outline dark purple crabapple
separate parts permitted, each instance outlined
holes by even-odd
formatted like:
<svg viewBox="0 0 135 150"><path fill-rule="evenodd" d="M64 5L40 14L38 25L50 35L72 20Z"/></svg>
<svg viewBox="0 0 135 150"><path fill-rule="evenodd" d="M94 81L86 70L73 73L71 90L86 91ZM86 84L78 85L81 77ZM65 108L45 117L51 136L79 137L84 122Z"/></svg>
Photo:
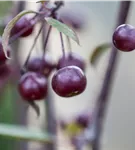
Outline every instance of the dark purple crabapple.
<svg viewBox="0 0 135 150"><path fill-rule="evenodd" d="M26 17L24 15L22 18L17 21L15 25L11 31L11 36L15 36L13 35L17 34L26 28L28 28L28 27L30 28L19 36L22 37L26 37L32 34L34 28L31 21L29 21L31 20Z"/></svg>
<svg viewBox="0 0 135 150"><path fill-rule="evenodd" d="M68 53L64 56L66 57L62 56L59 60L57 65L57 69L60 69L67 66L73 66L73 65L78 67L82 69L84 72L85 70L85 60L79 55L75 53L71 52Z"/></svg>
<svg viewBox="0 0 135 150"><path fill-rule="evenodd" d="M115 29L113 36L113 43L116 48L122 51L127 52L131 51L135 49L135 28L132 26L128 24L123 24L119 26Z"/></svg>
<svg viewBox="0 0 135 150"><path fill-rule="evenodd" d="M42 75L38 73L32 72L28 72L24 74L21 78L19 82L19 90L20 94L25 100L29 101L40 100L44 98L47 94L47 79Z"/></svg>
<svg viewBox="0 0 135 150"><path fill-rule="evenodd" d="M49 76L52 71L56 66L52 61L50 57L47 55L44 57L44 59L41 57L35 57L29 60L27 65L27 69L30 71L36 72L40 72L41 73L47 77Z"/></svg>
<svg viewBox="0 0 135 150"><path fill-rule="evenodd" d="M52 86L53 90L60 96L63 97L70 97L75 96L80 94L85 90L87 82L86 77L83 72L79 67L75 66L68 66L58 70L54 75L52 79Z"/></svg>

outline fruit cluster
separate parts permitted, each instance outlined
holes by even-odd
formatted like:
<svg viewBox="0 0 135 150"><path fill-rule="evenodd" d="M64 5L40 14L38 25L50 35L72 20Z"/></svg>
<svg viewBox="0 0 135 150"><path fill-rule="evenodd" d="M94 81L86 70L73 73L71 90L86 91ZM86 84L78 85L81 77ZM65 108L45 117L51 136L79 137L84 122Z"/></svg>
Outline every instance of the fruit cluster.
<svg viewBox="0 0 135 150"><path fill-rule="evenodd" d="M61 58L60 57L58 61L55 65L52 60L45 52L45 50L43 50L43 55L32 58L30 58L31 52L30 54L24 65L21 70L23 72L19 81L19 85L18 86L19 92L23 99L29 102L43 99L47 96L48 86L48 78L54 69L55 71L51 81L52 88L59 96L66 97L70 97L81 94L85 89L86 87L87 82L86 77L84 73L85 69L85 62L83 58L77 54L72 52L71 51L67 53L63 52L63 54ZM18 37L25 38L29 36L33 33L35 25L36 25L35 21L36 19L35 18L39 17L42 24L43 26L43 22L41 18L44 17L43 13L41 16L37 15L33 18L29 19L25 16L21 17L16 23L11 31L10 38L20 35ZM2 47L2 45L0 42L0 63L5 63L7 59L4 54ZM55 9L51 9L51 17L57 18L54 10L56 10L58 4L59 6L59 1L56 5ZM49 38L47 36L44 40L46 41L45 45L47 44L47 40L45 39ZM43 7L42 10L42 14L44 10L47 7ZM76 25L72 27L76 28ZM10 52L8 52L8 55L10 55ZM72 26L73 22L73 20L71 24ZM49 37L49 32L48 31L48 35ZM48 9L44 11L46 12ZM46 49L46 45L44 48Z"/></svg>
<svg viewBox="0 0 135 150"><path fill-rule="evenodd" d="M65 97L69 97L77 95L83 92L85 89L87 81L82 69L81 69L79 65L84 66L84 61L81 60L83 59L76 59L77 55L73 54L76 56L70 58L68 55L72 55L72 53L70 53L65 57L63 59L63 57L59 59L58 64L53 64L50 58L46 54L44 58L40 57L36 57L29 60L26 67L27 72L24 73L21 78L19 82L19 91L22 97L27 100L30 101L43 99L47 94L47 88L48 84L47 80L49 76L54 69L58 69L55 73L52 78L52 82L51 82L53 90L60 96ZM63 61L65 62L63 67Z"/></svg>

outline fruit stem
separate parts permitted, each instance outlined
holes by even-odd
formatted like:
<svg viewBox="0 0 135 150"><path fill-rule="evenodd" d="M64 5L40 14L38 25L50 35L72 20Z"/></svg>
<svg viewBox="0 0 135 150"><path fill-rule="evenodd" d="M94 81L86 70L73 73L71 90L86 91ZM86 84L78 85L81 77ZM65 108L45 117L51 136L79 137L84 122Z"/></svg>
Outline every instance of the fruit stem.
<svg viewBox="0 0 135 150"><path fill-rule="evenodd" d="M49 26L49 28L44 42L43 49L44 50L43 53L43 58L45 56L46 50L47 45L48 41L52 28L52 26Z"/></svg>
<svg viewBox="0 0 135 150"><path fill-rule="evenodd" d="M71 42L69 37L67 36L66 35L68 49L71 53L72 51Z"/></svg>
<svg viewBox="0 0 135 150"><path fill-rule="evenodd" d="M65 57L65 51L63 38L61 31L60 34L61 46L64 59Z"/></svg>
<svg viewBox="0 0 135 150"><path fill-rule="evenodd" d="M92 150L99 150L101 149L100 142L104 122L107 108L109 100L108 100L111 88L116 66L118 58L118 51L113 45L112 48L109 61L108 64L105 75L102 87L96 102L95 114L94 127L95 130L94 131L95 134L94 137L92 144ZM120 25L125 23L126 21L127 16L130 8L131 2L132 1L121 1L120 4L120 9L118 17L118 21L117 22L116 27Z"/></svg>
<svg viewBox="0 0 135 150"><path fill-rule="evenodd" d="M37 42L39 36L44 26L44 22L42 23L37 35L36 36L33 42L33 44L30 50L26 60L24 64L23 68L26 68L26 66L29 60L33 50Z"/></svg>

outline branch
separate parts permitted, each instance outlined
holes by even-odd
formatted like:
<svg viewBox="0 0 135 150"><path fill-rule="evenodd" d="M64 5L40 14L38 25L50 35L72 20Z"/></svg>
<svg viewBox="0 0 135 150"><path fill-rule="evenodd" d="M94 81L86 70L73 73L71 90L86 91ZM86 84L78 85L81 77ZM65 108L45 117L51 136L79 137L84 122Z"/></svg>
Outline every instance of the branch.
<svg viewBox="0 0 135 150"><path fill-rule="evenodd" d="M56 122L55 113L54 102L52 97L52 93L51 93L50 89L48 89L48 93L47 97L45 101L46 107L46 116L47 120L46 118L47 124L47 130L50 134L55 135L56 135L56 130L57 126ZM53 141L54 142L46 145L46 149L51 150L56 150L56 142L55 144L56 140L56 139Z"/></svg>
<svg viewBox="0 0 135 150"><path fill-rule="evenodd" d="M112 46L112 48L108 65L105 75L103 83L99 96L97 100L95 112L94 131L95 136L92 145L92 150L100 150L100 140L102 132L103 126L104 121L108 104L109 100L108 100L112 84L113 79L116 66L118 58L118 50ZM117 22L116 27L120 25L120 24L124 24L126 21L126 20L129 10L131 3L131 1L124 1L120 2L120 11L119 13Z"/></svg>

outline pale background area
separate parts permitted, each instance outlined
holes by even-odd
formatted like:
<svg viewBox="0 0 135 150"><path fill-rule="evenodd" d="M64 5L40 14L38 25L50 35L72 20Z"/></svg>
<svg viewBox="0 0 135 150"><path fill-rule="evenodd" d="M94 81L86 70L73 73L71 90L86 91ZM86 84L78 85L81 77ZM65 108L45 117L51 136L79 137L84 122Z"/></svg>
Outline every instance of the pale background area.
<svg viewBox="0 0 135 150"><path fill-rule="evenodd" d="M80 14L81 11L87 19L86 21L87 23L86 27L84 31L78 32L79 40L80 38L81 47L77 46L73 41L73 50L83 56L87 61L87 69L86 73L88 81L88 85L86 91L82 95L72 98L64 99L59 97L55 95L55 104L57 117L61 117L69 119L76 115L77 112L83 111L87 108L91 112L94 104L94 103L99 91L99 87L102 83L104 70L107 64L107 60L109 55L106 53L99 62L98 66L96 68L92 68L89 64L89 57L94 47L101 43L111 41L111 37L115 26L115 22L118 9L118 2L81 2L67 4L66 8L77 12L78 9ZM128 53L124 53L120 52L120 59L115 76L115 80L110 100L110 103L108 111L107 118L105 125L104 135L103 146L102 150L133 150L135 146L135 133L134 135L135 127L135 120L134 116L135 110L135 64L135 51ZM50 39L50 53L55 61L61 54L59 36L57 31L54 29ZM36 114L33 113L33 110L29 109L29 113L28 118L30 127L37 127L42 124L44 110L41 103L41 115L40 119L37 119ZM19 55L22 61L23 62L32 43L32 37L22 40L21 52ZM129 15L128 23L135 25L135 4L133 1L131 11ZM40 146L31 142L30 147L35 150L38 150ZM33 2L28 2L28 8L35 8L37 4ZM66 144L64 148L60 143L60 149L70 149L70 147L68 148Z"/></svg>

